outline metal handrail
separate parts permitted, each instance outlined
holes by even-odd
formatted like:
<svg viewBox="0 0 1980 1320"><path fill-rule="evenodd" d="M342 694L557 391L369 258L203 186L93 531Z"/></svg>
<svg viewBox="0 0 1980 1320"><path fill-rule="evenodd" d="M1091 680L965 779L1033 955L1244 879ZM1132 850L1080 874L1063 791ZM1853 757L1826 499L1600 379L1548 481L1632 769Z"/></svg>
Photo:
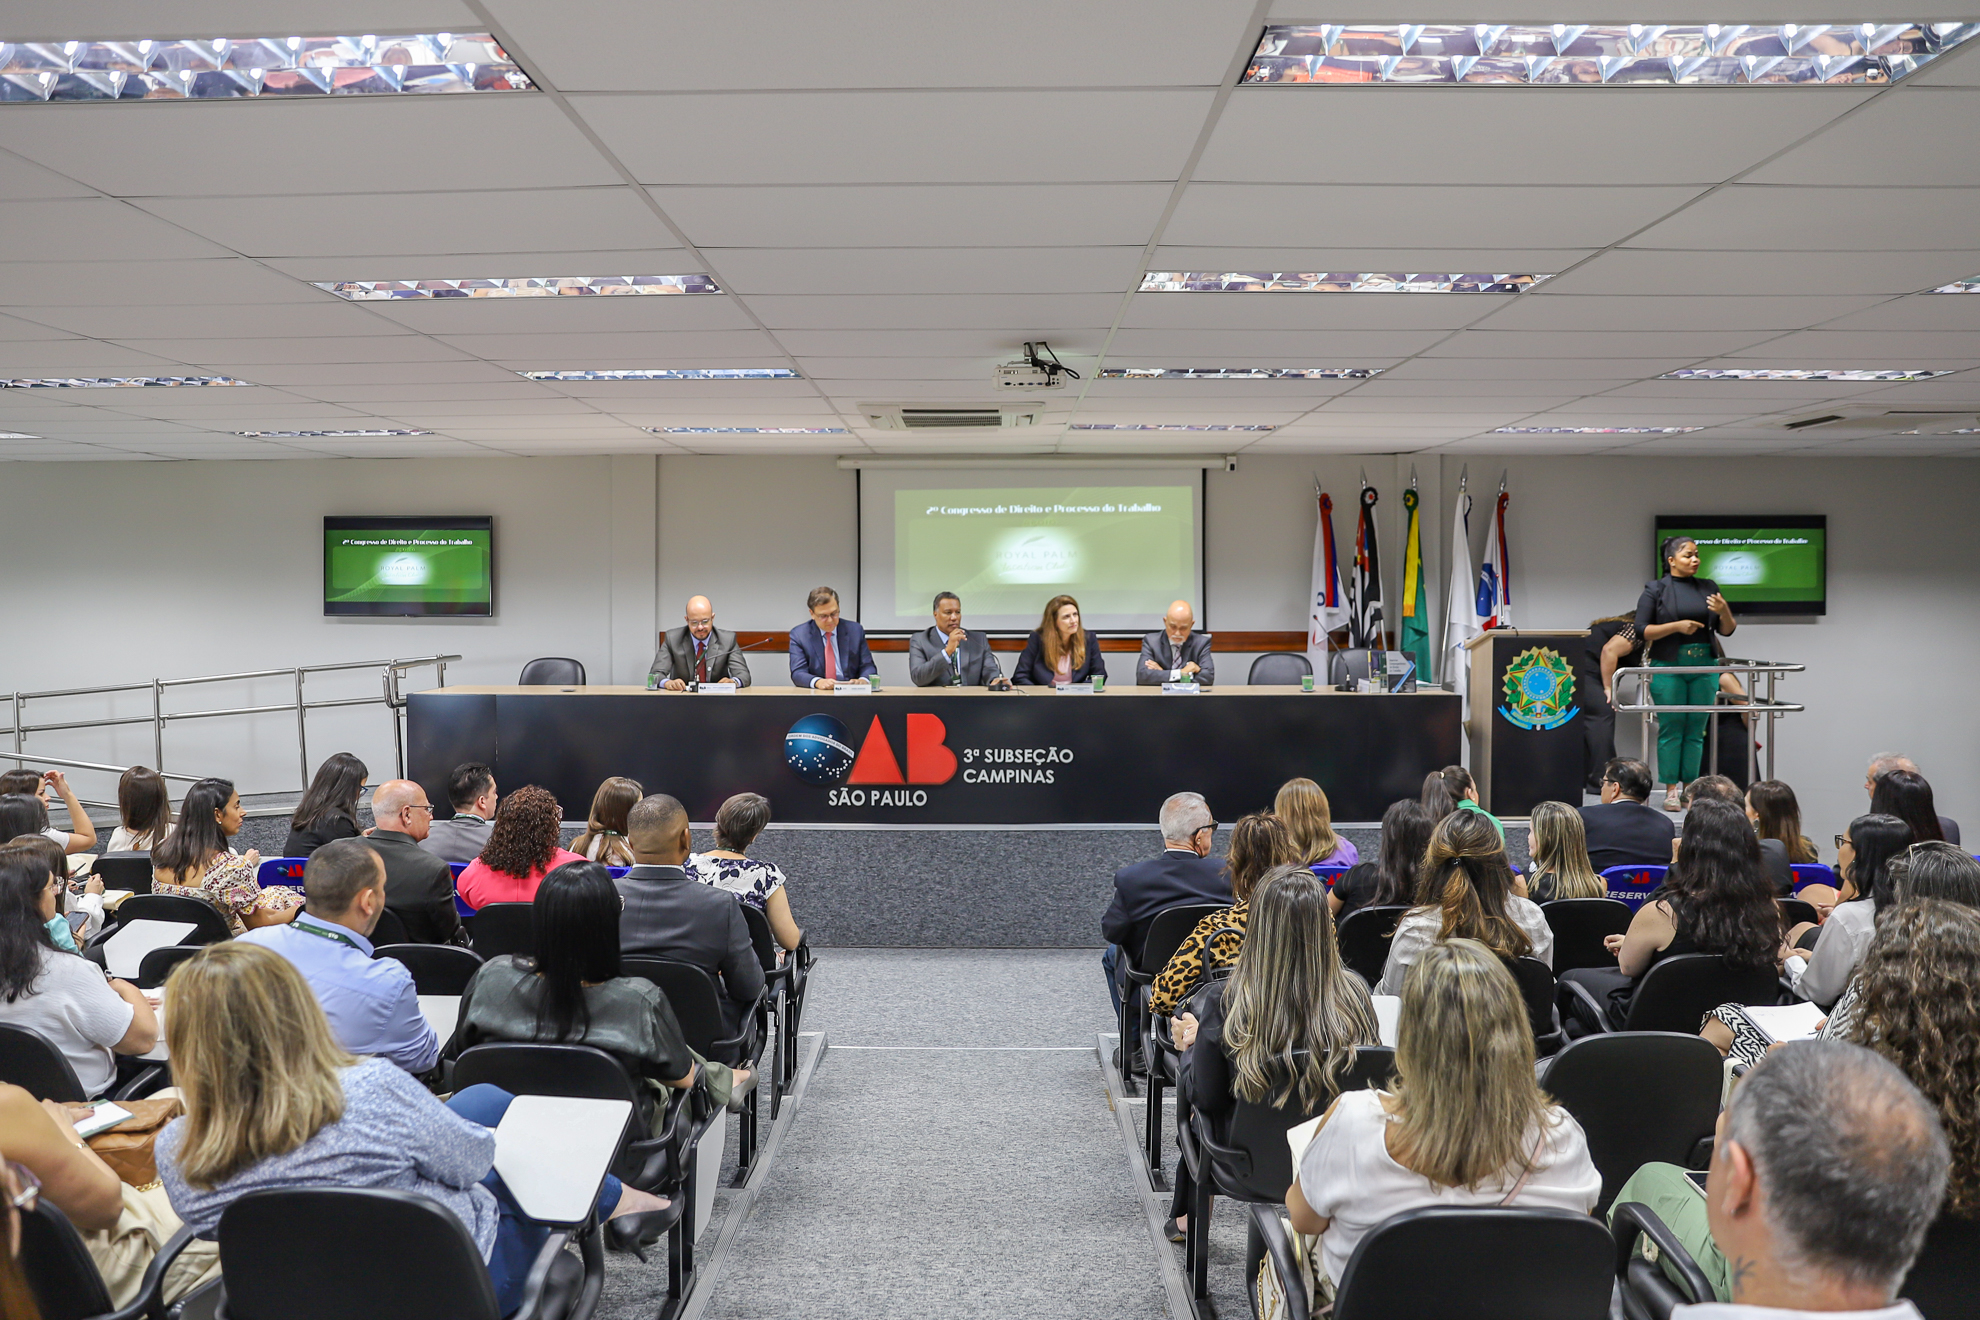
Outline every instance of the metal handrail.
<svg viewBox="0 0 1980 1320"><path fill-rule="evenodd" d="M1642 714L1642 760L1649 763L1651 742L1659 712L1674 714L1718 714L1733 711L1767 719L1766 757L1768 778L1774 777L1776 753L1773 722L1782 714L1805 712L1805 705L1776 700L1774 687L1782 674L1806 672L1804 664L1747 660L1728 658L1711 665L1671 665L1623 667L1614 671L1613 679L1636 678L1636 703L1612 703L1613 712ZM1697 674L1749 674L1745 703L1716 701L1710 705L1659 705L1649 698L1649 684L1654 675ZM1759 730L1756 718L1743 720L1747 730L1747 768L1749 784L1757 777ZM1718 722L1715 718L1708 723L1707 764L1714 768L1704 773L1715 773L1718 762ZM1763 677L1767 688L1764 697L1754 691Z"/></svg>

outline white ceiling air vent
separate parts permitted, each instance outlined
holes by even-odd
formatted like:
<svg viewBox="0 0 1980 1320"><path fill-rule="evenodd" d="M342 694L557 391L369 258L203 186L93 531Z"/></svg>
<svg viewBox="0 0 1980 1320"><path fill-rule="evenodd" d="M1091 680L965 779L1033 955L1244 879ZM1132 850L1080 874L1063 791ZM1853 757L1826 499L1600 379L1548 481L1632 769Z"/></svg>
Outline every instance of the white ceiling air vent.
<svg viewBox="0 0 1980 1320"><path fill-rule="evenodd" d="M1901 433L1944 434L1980 426L1980 421L1972 411L1943 411L1893 410L1887 411L1829 410L1786 421L1782 427L1790 432L1842 436L1887 435Z"/></svg>
<svg viewBox="0 0 1980 1320"><path fill-rule="evenodd" d="M1036 425L1039 419L1041 406L1035 404L959 404L898 403L859 405L869 424L877 429L898 430L1004 429Z"/></svg>

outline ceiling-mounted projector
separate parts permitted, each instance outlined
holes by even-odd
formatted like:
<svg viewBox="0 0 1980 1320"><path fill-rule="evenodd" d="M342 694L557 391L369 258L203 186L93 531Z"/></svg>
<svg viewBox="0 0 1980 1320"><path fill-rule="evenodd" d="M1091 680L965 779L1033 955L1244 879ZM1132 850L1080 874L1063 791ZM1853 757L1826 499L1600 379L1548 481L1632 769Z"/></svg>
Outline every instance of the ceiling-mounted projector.
<svg viewBox="0 0 1980 1320"><path fill-rule="evenodd" d="M1002 364L995 369L994 380L999 390L1054 390L1064 388L1068 379L1080 379L1078 372L1062 364L1046 342L1038 341L1023 344L1023 357L1019 360Z"/></svg>

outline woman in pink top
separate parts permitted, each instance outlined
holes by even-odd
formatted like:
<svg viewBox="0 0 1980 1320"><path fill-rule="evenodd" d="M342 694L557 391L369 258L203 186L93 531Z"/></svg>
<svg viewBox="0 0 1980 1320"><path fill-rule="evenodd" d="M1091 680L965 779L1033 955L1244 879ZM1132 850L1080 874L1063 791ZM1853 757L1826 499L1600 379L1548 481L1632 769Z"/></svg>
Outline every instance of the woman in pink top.
<svg viewBox="0 0 1980 1320"><path fill-rule="evenodd" d="M532 902L540 881L552 868L584 858L559 846L562 816L558 802L546 789L531 785L510 792L500 801L488 841L478 858L469 863L458 879L457 891L461 900L476 910L496 902Z"/></svg>

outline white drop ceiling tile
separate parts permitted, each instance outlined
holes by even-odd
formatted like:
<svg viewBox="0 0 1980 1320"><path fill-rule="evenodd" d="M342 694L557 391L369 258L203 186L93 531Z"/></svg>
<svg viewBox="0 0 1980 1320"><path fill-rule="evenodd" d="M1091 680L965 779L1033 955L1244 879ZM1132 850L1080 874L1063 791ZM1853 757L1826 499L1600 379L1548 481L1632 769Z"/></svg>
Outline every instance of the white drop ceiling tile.
<svg viewBox="0 0 1980 1320"><path fill-rule="evenodd" d="M1448 331L1242 330L1123 329L1116 333L1109 350L1108 367L1233 365L1238 366L1370 367L1386 365L1402 357L1424 351L1448 337ZM1163 360L1148 360L1152 353Z"/></svg>
<svg viewBox="0 0 1980 1320"><path fill-rule="evenodd" d="M413 254L374 254L356 258L332 255L267 256L259 264L293 278L313 299L331 296L311 286L315 281L578 277L700 273L695 259L668 236L656 246L592 251L575 249Z"/></svg>
<svg viewBox="0 0 1980 1320"><path fill-rule="evenodd" d="M1980 268L1980 252L1873 250L1821 253L1699 250L1688 248L1656 249L1629 247L1602 253L1591 261L1548 282L1546 295L1636 295L1795 296L1811 293L1833 296L1911 293L1955 280ZM1914 199L1922 194L1906 194L1904 200Z"/></svg>
<svg viewBox="0 0 1980 1320"><path fill-rule="evenodd" d="M257 401L242 401L218 405L168 399L152 399L135 402L127 408L105 409L128 417L180 421L205 430L296 429L319 422L325 425L348 426L371 415L365 412L308 400L293 400L276 396Z"/></svg>
<svg viewBox="0 0 1980 1320"><path fill-rule="evenodd" d="M4 150L0 150L0 196L12 200L19 200L94 197L94 191L70 178ZM0 148L11 147L14 141L10 132L0 132Z"/></svg>
<svg viewBox="0 0 1980 1320"><path fill-rule="evenodd" d="M229 256L221 247L121 201L102 198L0 202L0 236L5 236L3 250L9 262L140 261ZM122 107L88 107L84 113L114 110Z"/></svg>
<svg viewBox="0 0 1980 1320"><path fill-rule="evenodd" d="M1761 184L1802 184L1834 175L1836 162L1853 159L1877 161L1874 182L1879 186L1980 184L1980 145L1968 129L1980 115L1980 90L1916 87L1908 83L1876 97L1873 103L1763 166L1742 182ZM1931 143L1930 150L1912 151L1901 148L1905 143Z"/></svg>
<svg viewBox="0 0 1980 1320"><path fill-rule="evenodd" d="M334 440L310 441L320 453L339 458L391 459L434 458L466 459L498 457L503 456L481 445L457 441L430 443L422 441L397 447L375 449L358 446L347 446L346 442Z"/></svg>
<svg viewBox="0 0 1980 1320"><path fill-rule="evenodd" d="M852 329L860 330L985 329L1011 332L1011 352L1015 353L1022 343L1069 330L1104 335L1122 299L1114 294L946 294L942 295L845 295L811 296L754 295L748 299L749 308L773 331Z"/></svg>
<svg viewBox="0 0 1980 1320"><path fill-rule="evenodd" d="M1876 387L1859 383L1808 381L1650 380L1611 390L1604 398L1653 400L1679 407L1694 405L1701 411L1718 412L1744 408L1756 413L1773 409L1818 408L1853 399ZM1719 360L1700 364L1712 367L1742 367L1756 365L1747 360Z"/></svg>
<svg viewBox="0 0 1980 1320"><path fill-rule="evenodd" d="M1141 282L1141 243L1123 245L1049 248L976 247L879 249L865 248L798 248L788 249L705 247L701 249L730 291L744 295L1003 293L1125 293Z"/></svg>
<svg viewBox="0 0 1980 1320"><path fill-rule="evenodd" d="M1599 332L1500 331L1492 328L1462 331L1425 350L1432 357L1543 358L1559 356L1637 358L1661 355L1691 354L1695 357L1732 353L1770 338L1774 332Z"/></svg>
<svg viewBox="0 0 1980 1320"><path fill-rule="evenodd" d="M1627 437L1575 436L1529 436L1486 434L1452 441L1436 446L1440 452L1515 456L1582 455L1609 452L1621 447L1614 442Z"/></svg>
<svg viewBox="0 0 1980 1320"><path fill-rule="evenodd" d="M947 380L982 385L990 381L995 360L988 358L873 358L851 357L799 357L798 368L807 378L815 380L862 379L882 378L902 380ZM1066 362L1084 374L1092 358L1082 358Z"/></svg>
<svg viewBox="0 0 1980 1320"><path fill-rule="evenodd" d="M116 197L306 196L347 191L353 176L326 161L433 162L440 168L387 168L361 171L365 190L384 193L419 191L515 177L518 162L528 161L527 183L538 188L617 185L623 180L547 97L502 94L321 98L206 105L161 101L107 106L33 105L14 107L0 124L0 145ZM199 159L253 163L251 171L211 173L174 145L196 141Z"/></svg>
<svg viewBox="0 0 1980 1320"><path fill-rule="evenodd" d="M1079 424L1244 425L1284 426L1303 416L1307 410L1303 401L1280 400L1279 406L1262 408L1233 400L1230 407L1208 403L1184 404L1165 404L1160 407L1137 407L1112 399L1081 407L1071 420ZM1213 432L1200 434L1226 436L1215 443L1236 443L1248 432ZM1159 435L1163 432L1122 432L1126 435L1140 434Z"/></svg>
<svg viewBox="0 0 1980 1320"><path fill-rule="evenodd" d="M1945 295L1922 293L1908 297L1888 300L1867 309L1841 318L1822 327L1826 331L1906 331L1915 332L1980 330L1980 294ZM1968 257L1976 273L1980 271L1980 252Z"/></svg>
<svg viewBox="0 0 1980 1320"><path fill-rule="evenodd" d="M1698 196L1700 189L1689 187L1549 187L1353 186L1194 183L1187 189L1163 235L1171 244L1260 245L1311 245L1315 234L1324 234L1335 247L1560 248L1603 246L1619 241Z"/></svg>
<svg viewBox="0 0 1980 1320"><path fill-rule="evenodd" d="M325 297L320 291L269 270L255 262L229 255L201 260L114 260L106 253L103 260L39 261L16 258L7 244L0 244L0 307L27 309L71 307L175 307L185 304L211 305L309 303ZM6 223L4 208L0 208L0 226Z"/></svg>
<svg viewBox="0 0 1980 1320"><path fill-rule="evenodd" d="M777 342L796 357L858 357L881 358L921 357L942 359L975 358L986 363L986 383L988 366L1011 358L1017 345L1009 330L839 330L786 330L777 334ZM1067 340L1046 336L1062 358L1089 357L1098 351L1105 336L1099 331L1087 331Z"/></svg>
<svg viewBox="0 0 1980 1320"><path fill-rule="evenodd" d="M46 323L40 323L17 316L0 316L0 342L54 341L73 340L81 337L61 327Z"/></svg>
<svg viewBox="0 0 1980 1320"><path fill-rule="evenodd" d="M153 418L116 413L103 409L78 410L76 417L39 424L34 429L45 438L92 438L98 436L138 434L200 436L209 429L199 424L180 424Z"/></svg>
<svg viewBox="0 0 1980 1320"><path fill-rule="evenodd" d="M1819 357L1795 364L1808 367L1929 366L1950 360L1980 360L1980 330L1962 331L1841 330L1824 329L1803 331L1774 338L1748 349L1741 357L1760 355L1775 359Z"/></svg>
<svg viewBox="0 0 1980 1320"><path fill-rule="evenodd" d="M483 299L412 299L354 304L411 330L434 335L495 335L727 330L751 328L748 317L736 298L710 294L665 294L661 295L601 295Z"/></svg>
<svg viewBox="0 0 1980 1320"><path fill-rule="evenodd" d="M821 187L657 187L650 190L693 243L783 248L799 246L854 247L1009 245L1018 240L1045 247L1140 244L1148 240L1172 189L1168 183L936 185Z"/></svg>
<svg viewBox="0 0 1980 1320"><path fill-rule="evenodd" d="M1359 414L1394 416L1411 425L1423 425L1425 420L1434 420L1440 424L1482 429L1515 423L1533 410L1514 407L1483 408L1478 403L1464 400L1430 399L1425 400L1364 398L1357 393L1329 401L1325 406L1323 416L1339 419Z"/></svg>
<svg viewBox="0 0 1980 1320"><path fill-rule="evenodd" d="M505 0L489 7L516 45L515 55L562 90L660 91L733 88L740 80L756 86L801 88L970 87L1215 86L1236 54L1256 42L1245 0L1091 0L1073 7L1042 0L1014 0L989 15L971 8L947 9L901 0L846 0L826 7L790 0L751 0L719 5L652 5L633 0Z"/></svg>
<svg viewBox="0 0 1980 1320"><path fill-rule="evenodd" d="M1556 273L1596 253L1594 248L1437 248L1380 246L1364 247L1313 247L1309 241L1298 245L1249 246L1189 245L1170 242L1158 247L1149 265L1160 270L1227 271L1482 272Z"/></svg>
<svg viewBox="0 0 1980 1320"><path fill-rule="evenodd" d="M220 373L234 375L236 370L251 372L255 366L272 363L302 364L457 360L467 355L433 339L403 333L388 325L372 336L154 339L134 338L121 341L125 347L204 367L228 369Z"/></svg>
<svg viewBox="0 0 1980 1320"><path fill-rule="evenodd" d="M621 333L451 334L434 338L463 352L522 370L569 370L697 367L772 367L786 364L770 337L755 329L692 331L625 332Z"/></svg>
<svg viewBox="0 0 1980 1320"><path fill-rule="evenodd" d="M531 399L498 400L494 399L453 401L443 405L407 404L395 407L390 415L400 421L426 429L450 430L452 419L467 417L482 418L474 425L486 427L504 427L531 424L530 417L555 416L577 425L594 426L618 425L615 421L598 413L580 400L551 396Z"/></svg>
<svg viewBox="0 0 1980 1320"><path fill-rule="evenodd" d="M333 363L327 364L274 364L255 368L254 379L263 385L281 387L314 385L467 383L482 382L515 383L521 379L512 371L489 363L471 361L444 361L436 362Z"/></svg>
<svg viewBox="0 0 1980 1320"><path fill-rule="evenodd" d="M833 455L859 451L863 445L853 436L789 436L699 435L672 437L676 444L659 451L699 455L751 454L756 455Z"/></svg>
<svg viewBox="0 0 1980 1320"><path fill-rule="evenodd" d="M1260 453L1311 454L1316 455L1417 453L1433 448L1441 441L1440 436L1416 436L1387 435L1380 437L1340 436L1284 437L1272 436L1246 448L1243 454Z"/></svg>
<svg viewBox="0 0 1980 1320"><path fill-rule="evenodd" d="M522 251L660 248L672 245L672 235L631 190L620 187L587 189L525 189L402 194L348 193L312 198L305 204L284 196L142 200L143 209L245 255L361 257L422 254L451 255ZM516 275L561 274L555 271L511 271ZM368 273L342 278L390 278Z"/></svg>
<svg viewBox="0 0 1980 1320"><path fill-rule="evenodd" d="M133 347L108 344L89 339L75 338L54 340L21 341L8 344L0 360L5 362L0 374L9 377L81 377L185 374L183 359L167 357Z"/></svg>
<svg viewBox="0 0 1980 1320"><path fill-rule="evenodd" d="M1754 165L1867 100L1876 88L1726 88L1702 94L1635 95L1652 89L1615 89L1606 95L1577 87L1325 87L1262 86L1237 88L1193 177L1205 181L1343 183L1415 183L1424 180L1424 144L1435 143L1437 177L1444 182L1485 184L1718 183ZM1352 150L1287 151L1287 142L1352 142ZM1627 151L1589 150L1592 143L1629 143Z"/></svg>
<svg viewBox="0 0 1980 1320"><path fill-rule="evenodd" d="M1980 202L1980 189L1940 188L1903 192L1876 186L1850 187L1826 183L1821 186L1789 187L1740 184L1723 188L1627 240L1630 247L1846 253L1840 260L1861 259L1861 254L1889 251L1925 251L1980 246L1971 218Z"/></svg>
<svg viewBox="0 0 1980 1320"><path fill-rule="evenodd" d="M174 5L162 27L156 17L136 13L122 0L12 0L8 7L8 40L59 40L82 37L110 38L179 37L217 33L246 37L281 33L344 33L403 30L408 21L401 0L190 0ZM456 0L422 0L419 10L423 30L473 31L474 13ZM190 110L251 108L255 102L174 102Z"/></svg>
<svg viewBox="0 0 1980 1320"><path fill-rule="evenodd" d="M176 304L149 304L19 309L14 313L80 335L120 341L185 337L195 339L259 336L372 336L402 333L400 328L348 303L326 298L324 304L246 302L222 305Z"/></svg>
<svg viewBox="0 0 1980 1320"><path fill-rule="evenodd" d="M1906 86L1980 87L1980 60L1975 59L1975 49L1970 43L1949 55L1935 60L1923 70L1907 79Z"/></svg>
<svg viewBox="0 0 1980 1320"><path fill-rule="evenodd" d="M731 402L753 404L774 400L816 400L819 396L816 384L803 380L761 379L755 380L591 381L541 382L547 394L591 400L598 408L610 411L647 404L663 407L675 401L689 401L715 407Z"/></svg>
<svg viewBox="0 0 1980 1320"><path fill-rule="evenodd" d="M514 383L501 382L414 384L293 385L287 387L289 393L301 397L356 406L395 406L410 403L438 403L474 399L517 399L542 397L542 388L535 383L511 377Z"/></svg>
<svg viewBox="0 0 1980 1320"><path fill-rule="evenodd" d="M1552 400L1583 397L1624 382L1619 380L1606 382L1510 380L1481 379L1461 381L1390 379L1386 376L1364 383L1357 392L1371 397L1448 398L1474 397L1508 403L1520 399ZM1555 406L1550 402L1536 406Z"/></svg>
<svg viewBox="0 0 1980 1320"><path fill-rule="evenodd" d="M785 398L756 402L734 400L709 402L685 399L675 402L649 400L627 401L609 409L609 414L629 424L644 427L669 426L804 426L838 425L831 405L823 398ZM594 406L603 406L604 400L592 399Z"/></svg>
<svg viewBox="0 0 1980 1320"><path fill-rule="evenodd" d="M1870 399L1880 399L1888 395L1905 404L1929 401L1933 407L1953 407L1969 402L1980 403L1980 372L1966 371L1958 375L1922 381L1899 383L1871 393Z"/></svg>
<svg viewBox="0 0 1980 1320"><path fill-rule="evenodd" d="M1106 406L1142 406L1162 411L1174 404L1232 400L1258 401L1261 406L1275 406L1281 401L1298 400L1323 401L1355 388L1362 381L1329 379L1281 379L1117 380L1095 380L1086 394L1088 401L1106 401Z"/></svg>
<svg viewBox="0 0 1980 1320"><path fill-rule="evenodd" d="M1293 293L1208 293L1154 292L1136 294L1120 324L1132 328L1250 330L1405 330L1458 328L1500 311L1514 295L1422 295Z"/></svg>
<svg viewBox="0 0 1980 1320"><path fill-rule="evenodd" d="M727 91L717 94L577 96L570 102L640 182L650 184L713 184L1008 183L1172 180L1178 177L1214 98L1210 88L1153 90L1025 90ZM1038 135L1015 128L1024 124L1049 125L1052 140L1090 145L1079 150L1055 150ZM748 144L744 151L710 151L709 143Z"/></svg>
<svg viewBox="0 0 1980 1320"><path fill-rule="evenodd" d="M1651 296L1586 296L1555 294L1550 290L1517 296L1485 324L1491 330L1693 331L1798 330L1869 308L1884 300L1880 295L1828 296L1819 295L1766 297L1705 295L1697 292Z"/></svg>
<svg viewBox="0 0 1980 1320"><path fill-rule="evenodd" d="M818 388L833 400L885 400L889 399L950 400L960 404L974 404L990 402L1035 403L1070 406L1076 396L1046 393L998 392L986 375L975 382L947 380L903 380L891 377L859 378L835 378L818 382Z"/></svg>
<svg viewBox="0 0 1980 1320"><path fill-rule="evenodd" d="M1646 358L1563 358L1542 356L1530 358L1466 358L1416 357L1386 370L1380 380L1438 380L1457 381L1486 379L1575 382L1575 388L1607 388L1606 383L1632 381L1688 366L1695 358L1695 354Z"/></svg>

